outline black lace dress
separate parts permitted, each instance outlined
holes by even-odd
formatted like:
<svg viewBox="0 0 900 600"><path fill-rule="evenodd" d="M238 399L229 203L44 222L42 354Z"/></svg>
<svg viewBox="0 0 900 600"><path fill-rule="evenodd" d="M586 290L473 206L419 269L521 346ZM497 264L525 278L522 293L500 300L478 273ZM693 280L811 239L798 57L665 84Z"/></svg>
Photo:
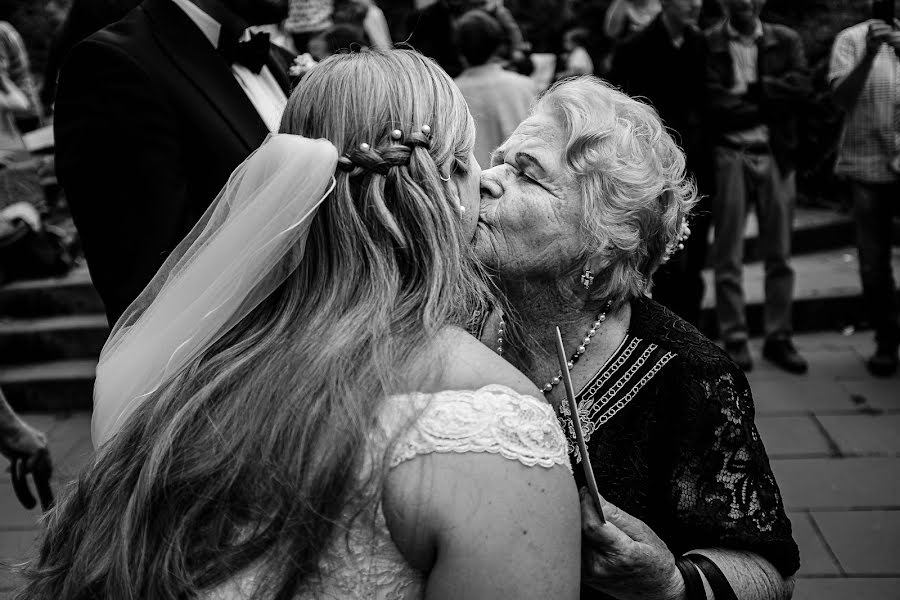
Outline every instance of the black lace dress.
<svg viewBox="0 0 900 600"><path fill-rule="evenodd" d="M753 551L768 559L786 577L799 568L799 554L763 444L754 423L754 407L750 389L743 372L715 345L692 326L649 298L633 300L629 334L596 376L576 395L588 449L600 491L608 500L649 525L677 556L692 549L717 547ZM565 408L561 417L576 462L581 460L574 448L574 433ZM584 485L580 465L574 467L580 485Z"/></svg>

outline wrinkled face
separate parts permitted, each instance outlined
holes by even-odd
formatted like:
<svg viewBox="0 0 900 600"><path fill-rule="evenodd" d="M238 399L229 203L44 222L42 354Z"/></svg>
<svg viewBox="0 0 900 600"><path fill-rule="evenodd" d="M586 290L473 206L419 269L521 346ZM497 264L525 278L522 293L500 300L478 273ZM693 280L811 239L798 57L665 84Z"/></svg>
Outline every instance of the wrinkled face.
<svg viewBox="0 0 900 600"><path fill-rule="evenodd" d="M747 28L756 23L765 4L765 0L720 0L725 14L737 29Z"/></svg>
<svg viewBox="0 0 900 600"><path fill-rule="evenodd" d="M563 128L553 118L545 115L534 115L523 122L495 154L492 168L481 174L481 212L475 236L476 254L482 262L506 280L556 278L571 268L582 250L581 236L582 204L579 188L563 162L565 140Z"/></svg>
<svg viewBox="0 0 900 600"><path fill-rule="evenodd" d="M663 3L663 11L669 19L688 27L697 27L702 7L703 0L665 0Z"/></svg>
<svg viewBox="0 0 900 600"><path fill-rule="evenodd" d="M466 211L461 211L462 226L465 239L472 239L475 233L481 205L480 182L482 170L474 154L470 152L467 172L453 175L452 183L456 186L460 206L464 207Z"/></svg>

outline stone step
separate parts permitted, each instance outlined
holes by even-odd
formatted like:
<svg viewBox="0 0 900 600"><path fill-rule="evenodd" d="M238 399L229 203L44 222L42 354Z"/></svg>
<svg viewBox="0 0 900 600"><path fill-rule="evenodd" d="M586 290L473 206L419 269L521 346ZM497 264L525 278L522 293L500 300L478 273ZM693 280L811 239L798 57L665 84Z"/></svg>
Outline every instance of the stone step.
<svg viewBox="0 0 900 600"><path fill-rule="evenodd" d="M109 328L104 314L88 314L86 315L68 315L44 318L0 320L0 363L11 364L20 364L80 358L94 358L98 356L109 334Z"/></svg>
<svg viewBox="0 0 900 600"><path fill-rule="evenodd" d="M809 254L837 247L853 245L855 240L853 220L851 215L828 209L798 207L795 211L792 236L792 251L794 255ZM745 235L745 263L758 262L761 257L761 249L758 234L758 224L754 210L750 210Z"/></svg>
<svg viewBox="0 0 900 600"><path fill-rule="evenodd" d="M794 257L792 263L795 273L793 316L794 330L799 332L837 330L849 327L857 329L869 327L862 295L858 261L855 247L847 247ZM760 262L744 266L744 287L746 296L748 325L751 335L763 335L764 267ZM706 287L701 320L701 330L715 340L717 334L713 272L707 268L703 274ZM892 257L895 280L900 281L900 248L894 247Z"/></svg>
<svg viewBox="0 0 900 600"><path fill-rule="evenodd" d="M820 252L855 245L855 228L852 215L831 209L803 207L798 207L795 212L792 236L792 254L796 256ZM744 264L761 261L761 248L758 236L758 223L754 210L750 210L745 230L744 253ZM900 219L894 219L894 244L900 246ZM707 254L707 265L712 266L712 251ZM708 243L712 243L712 232L710 231Z"/></svg>
<svg viewBox="0 0 900 600"><path fill-rule="evenodd" d="M64 277L18 281L0 287L0 314L4 317L22 319L51 316L86 314L104 314L104 308L99 296L93 287L86 266L73 270Z"/></svg>
<svg viewBox="0 0 900 600"><path fill-rule="evenodd" d="M34 363L26 365L10 365L0 366L0 387L14 409L18 411L49 411L92 408L93 385L97 361L92 359L76 359L74 360Z"/></svg>

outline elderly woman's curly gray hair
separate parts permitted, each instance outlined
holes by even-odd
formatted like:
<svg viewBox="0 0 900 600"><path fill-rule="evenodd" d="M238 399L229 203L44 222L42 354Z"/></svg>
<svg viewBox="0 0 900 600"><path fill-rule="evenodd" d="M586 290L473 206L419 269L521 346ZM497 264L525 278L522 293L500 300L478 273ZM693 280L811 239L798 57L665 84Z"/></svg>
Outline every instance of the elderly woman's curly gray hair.
<svg viewBox="0 0 900 600"><path fill-rule="evenodd" d="M618 305L647 291L653 273L663 261L670 247L677 245L682 226L697 200L696 186L686 175L684 154L666 130L654 109L630 97L595 77L581 77L556 83L534 106L533 114L545 114L557 120L563 128L565 163L578 184L583 202L583 226L584 250L570 275L576 275L590 258L599 257L602 267L590 292L592 298Z"/></svg>

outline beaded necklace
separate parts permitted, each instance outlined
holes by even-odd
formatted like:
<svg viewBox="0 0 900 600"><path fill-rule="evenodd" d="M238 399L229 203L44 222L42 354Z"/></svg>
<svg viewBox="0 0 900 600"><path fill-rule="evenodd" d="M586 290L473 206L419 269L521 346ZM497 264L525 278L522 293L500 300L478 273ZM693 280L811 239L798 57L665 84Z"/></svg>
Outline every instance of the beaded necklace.
<svg viewBox="0 0 900 600"><path fill-rule="evenodd" d="M586 351L593 338L596 334L598 329L607 318L607 314L612 305L612 301L608 301L603 310L600 312L580 344L567 363L568 370L571 371L580 358ZM499 355L503 355L503 342L505 330L505 321L501 315L499 324L496 351ZM562 374L560 370L558 374L549 381L542 387L542 391L546 394L550 392L553 388L561 382L562 378Z"/></svg>

